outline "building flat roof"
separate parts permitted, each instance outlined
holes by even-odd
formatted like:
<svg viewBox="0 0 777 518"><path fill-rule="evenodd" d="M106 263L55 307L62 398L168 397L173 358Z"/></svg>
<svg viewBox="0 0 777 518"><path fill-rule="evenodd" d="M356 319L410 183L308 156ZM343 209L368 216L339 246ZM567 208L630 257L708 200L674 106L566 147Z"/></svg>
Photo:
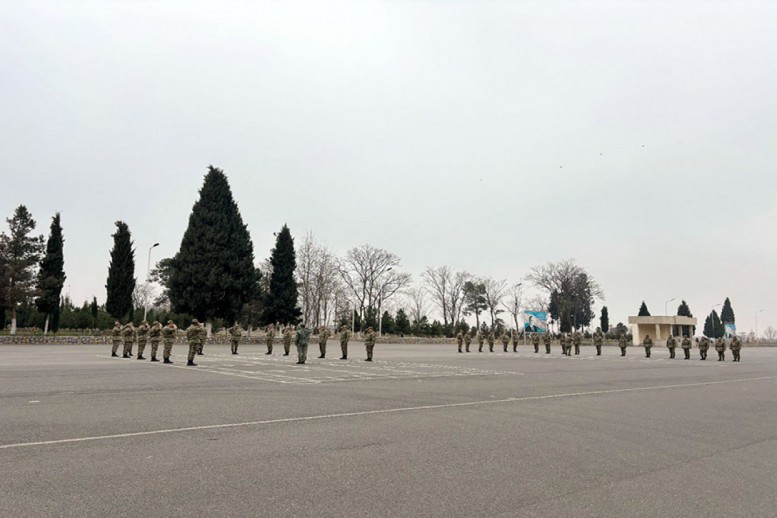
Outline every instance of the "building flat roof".
<svg viewBox="0 0 777 518"><path fill-rule="evenodd" d="M695 317L677 316L629 316L628 319L629 324L633 324L648 325L652 324L665 325L697 325L697 320Z"/></svg>

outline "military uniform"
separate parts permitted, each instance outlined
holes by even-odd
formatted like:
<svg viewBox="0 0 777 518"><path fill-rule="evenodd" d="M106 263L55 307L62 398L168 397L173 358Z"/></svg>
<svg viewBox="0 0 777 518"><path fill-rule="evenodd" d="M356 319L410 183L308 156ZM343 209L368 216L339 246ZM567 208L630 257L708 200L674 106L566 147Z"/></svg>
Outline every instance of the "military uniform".
<svg viewBox="0 0 777 518"><path fill-rule="evenodd" d="M199 339L196 352L197 355L202 355L204 354L203 350L204 344L207 340L207 331L205 327L202 323L199 323Z"/></svg>
<svg viewBox="0 0 777 518"><path fill-rule="evenodd" d="M463 339L464 339L465 350L468 354L470 351L470 347L472 339L472 336L470 332L466 332L468 333L464 333Z"/></svg>
<svg viewBox="0 0 777 518"><path fill-rule="evenodd" d="M347 326L343 325L340 329L340 342L342 355L341 359L343 360L347 359L348 346L348 342L350 337L350 331Z"/></svg>
<svg viewBox="0 0 777 518"><path fill-rule="evenodd" d="M191 324L185 331L189 347L187 366L196 366L193 359L200 349L203 337L201 331L202 326L197 319L193 319Z"/></svg>
<svg viewBox="0 0 777 518"><path fill-rule="evenodd" d="M692 344L691 340L688 336L684 336L681 342L681 348L683 349L684 355L684 359L690 359L690 351Z"/></svg>
<svg viewBox="0 0 777 518"><path fill-rule="evenodd" d="M715 345L715 349L718 354L718 361L725 361L725 356L726 344L725 339L721 337L716 340Z"/></svg>
<svg viewBox="0 0 777 518"><path fill-rule="evenodd" d="M546 355L551 353L551 351L552 337L550 333L551 332L547 332L542 335L542 339L545 346Z"/></svg>
<svg viewBox="0 0 777 518"><path fill-rule="evenodd" d="M703 336L699 342L699 346L698 344L700 355L700 359L702 360L706 360L709 347L709 339L705 336Z"/></svg>
<svg viewBox="0 0 777 518"><path fill-rule="evenodd" d="M284 356L289 356L291 344L294 331L293 327L291 325L287 325L283 332Z"/></svg>
<svg viewBox="0 0 777 518"><path fill-rule="evenodd" d="M648 334L643 341L643 346L645 350L646 358L650 358L651 354L651 349L653 345L653 341Z"/></svg>
<svg viewBox="0 0 777 518"><path fill-rule="evenodd" d="M742 345L738 337L734 336L731 341L730 345L730 349L733 355L733 362L740 362L740 353Z"/></svg>
<svg viewBox="0 0 777 518"><path fill-rule="evenodd" d="M562 355L570 356L570 351L571 347L570 343L570 339L567 333L562 333L559 339L562 350Z"/></svg>
<svg viewBox="0 0 777 518"><path fill-rule="evenodd" d="M159 361L156 357L158 349L159 344L161 340L162 326L158 321L154 321L148 332L149 340L151 344L151 357L150 361L155 362Z"/></svg>
<svg viewBox="0 0 777 518"><path fill-rule="evenodd" d="M375 333L371 327L369 327L366 332L364 339L366 349L367 357L365 361L373 362L373 352L376 341L376 337Z"/></svg>
<svg viewBox="0 0 777 518"><path fill-rule="evenodd" d="M459 330L456 336L457 343L458 347L458 353L463 353L462 348L464 337L463 339L463 334L461 330Z"/></svg>
<svg viewBox="0 0 777 518"><path fill-rule="evenodd" d="M274 326L271 324L267 326L265 333L265 339L267 347L266 355L271 355L273 350L273 346L276 332Z"/></svg>
<svg viewBox="0 0 777 518"><path fill-rule="evenodd" d="M507 333L503 333L501 337L501 340L503 344L503 348L504 352L508 352L508 348L509 344L510 341L509 336Z"/></svg>
<svg viewBox="0 0 777 518"><path fill-rule="evenodd" d="M538 353L539 351L540 339L539 334L535 332L535 333L532 334L532 345L533 343L535 353Z"/></svg>
<svg viewBox="0 0 777 518"><path fill-rule="evenodd" d="M297 348L298 354L298 360L297 364L305 364L307 356L307 351L309 344L310 334L310 330L306 328L304 324L299 324L296 334L295 344Z"/></svg>
<svg viewBox="0 0 777 518"><path fill-rule="evenodd" d="M625 356L626 354L626 349L628 345L628 341L626 336L625 334L621 334L618 339L618 344L621 351L621 356Z"/></svg>
<svg viewBox="0 0 777 518"><path fill-rule="evenodd" d="M228 332L230 337L231 350L232 354L237 355L238 353L238 348L240 340L242 337L242 329L236 322L233 327L229 328Z"/></svg>
<svg viewBox="0 0 777 518"><path fill-rule="evenodd" d="M670 354L670 359L674 359L675 357L675 351L677 343L677 342L673 335L670 335L668 339L667 340L666 346L669 350Z"/></svg>
<svg viewBox="0 0 777 518"><path fill-rule="evenodd" d="M582 335L577 331L575 331L572 336L572 340L574 347L575 353L574 351L575 356L580 354L580 347L582 339Z"/></svg>
<svg viewBox="0 0 777 518"><path fill-rule="evenodd" d="M145 349L147 343L150 327L145 319L137 329L138 354L137 359L140 360L144 360L143 353Z"/></svg>
<svg viewBox="0 0 777 518"><path fill-rule="evenodd" d="M483 352L484 338L482 331L478 331L477 334L477 339L479 347L479 352Z"/></svg>
<svg viewBox="0 0 777 518"><path fill-rule="evenodd" d="M495 340L495 336L493 330L492 330L488 332L487 339L488 344L489 348L489 352L494 352L493 349L494 344Z"/></svg>
<svg viewBox="0 0 777 518"><path fill-rule="evenodd" d="M329 336L329 332L326 327L322 327L319 332L319 342L320 354L319 358L325 358L326 351L326 347Z"/></svg>
<svg viewBox="0 0 777 518"><path fill-rule="evenodd" d="M172 348L176 339L177 331L177 326L172 321L168 321L167 325L162 328L162 336L164 348L163 353L163 363L169 364L173 363L170 359Z"/></svg>
<svg viewBox="0 0 777 518"><path fill-rule="evenodd" d="M117 321L111 331L112 343L112 350L111 357L118 357L117 351L119 346L122 342L122 328L119 322Z"/></svg>
<svg viewBox="0 0 777 518"><path fill-rule="evenodd" d="M134 344L135 340L136 332L133 324L130 322L122 328L122 334L124 345L123 358L128 358L132 356L132 348Z"/></svg>
<svg viewBox="0 0 777 518"><path fill-rule="evenodd" d="M512 342L513 352L517 352L518 340L518 333L515 331L511 331L511 336Z"/></svg>
<svg viewBox="0 0 777 518"><path fill-rule="evenodd" d="M599 330L596 331L593 337L593 341L596 351L596 355L599 356L601 355L604 338L603 333Z"/></svg>

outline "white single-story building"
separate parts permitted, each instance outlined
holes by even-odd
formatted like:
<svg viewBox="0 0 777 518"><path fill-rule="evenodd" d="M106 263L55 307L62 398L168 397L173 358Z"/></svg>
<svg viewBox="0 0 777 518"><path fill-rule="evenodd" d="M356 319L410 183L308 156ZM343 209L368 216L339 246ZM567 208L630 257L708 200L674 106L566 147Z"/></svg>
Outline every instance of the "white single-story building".
<svg viewBox="0 0 777 518"><path fill-rule="evenodd" d="M655 345L665 345L669 336L673 331L674 326L697 326L697 319L693 317L679 316L630 316L627 321L632 325L633 345L641 345L646 335L650 335Z"/></svg>

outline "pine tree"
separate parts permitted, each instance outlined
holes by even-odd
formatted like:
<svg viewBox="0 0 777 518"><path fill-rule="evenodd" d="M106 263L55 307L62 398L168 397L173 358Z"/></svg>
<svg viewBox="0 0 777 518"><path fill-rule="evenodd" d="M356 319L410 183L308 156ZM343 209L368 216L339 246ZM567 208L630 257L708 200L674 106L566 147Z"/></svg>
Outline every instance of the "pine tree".
<svg viewBox="0 0 777 518"><path fill-rule="evenodd" d="M721 312L720 318L723 324L728 324L726 323L735 324L735 315L730 301L728 297L727 297L724 302Z"/></svg>
<svg viewBox="0 0 777 518"><path fill-rule="evenodd" d="M600 327L603 333L607 333L609 329L609 321L608 310L606 306L603 306L602 308L600 320Z"/></svg>
<svg viewBox="0 0 777 518"><path fill-rule="evenodd" d="M272 251L270 261L272 268L272 273L270 279L270 284L265 303L265 307L262 320L266 323L279 322L286 324L295 324L299 322L301 311L297 304L298 298L298 291L294 274L296 267L296 258L293 239L288 228L285 224L276 237L276 245Z"/></svg>
<svg viewBox="0 0 777 518"><path fill-rule="evenodd" d="M46 246L46 254L41 262L38 277L38 291L39 295L35 302L39 312L46 314L44 326L44 335L48 333L50 320L54 334L58 329L58 314L61 293L65 280L63 248L64 240L60 220L60 214L56 213L52 219L49 235Z"/></svg>
<svg viewBox="0 0 777 518"><path fill-rule="evenodd" d="M717 313L714 309L711 314L706 318L703 331L704 335L710 338L721 338L724 334L724 328L719 317Z"/></svg>
<svg viewBox="0 0 777 518"><path fill-rule="evenodd" d="M682 316L691 317L693 316L689 307L685 300L682 300L681 304L678 306L677 313L678 316ZM681 328L682 336L693 336L694 332L692 328L694 326L681 325L683 326L675 326ZM675 329L673 334L678 335L678 331L679 330Z"/></svg>
<svg viewBox="0 0 777 518"><path fill-rule="evenodd" d="M110 261L106 286L107 293L106 310L116 319L121 319L129 315L132 309L132 296L136 283L134 276L135 268L133 244L128 226L122 220L115 223L117 228L116 233L112 235L115 243L110 253Z"/></svg>
<svg viewBox="0 0 777 518"><path fill-rule="evenodd" d="M381 329L383 334L394 334L396 331L396 323L394 318L388 311L384 311L380 324L381 324Z"/></svg>
<svg viewBox="0 0 777 518"><path fill-rule="evenodd" d="M643 301L641 306L639 310L638 316L650 316L650 313L647 307L645 302Z"/></svg>
<svg viewBox="0 0 777 518"><path fill-rule="evenodd" d="M10 235L1 234L0 238L3 258L3 269L1 273L3 278L0 282L3 288L3 301L5 306L11 309L11 335L16 333L17 307L21 304L25 304L31 301L35 291L37 268L42 252L44 240L43 236L33 236L29 234L35 229L36 223L24 205L20 205L15 211L13 217L7 220L10 231Z"/></svg>
<svg viewBox="0 0 777 518"><path fill-rule="evenodd" d="M175 312L189 314L210 324L214 318L221 318L230 323L235 321L244 305L250 301L258 280L254 259L253 245L236 203L233 198L227 177L220 169L210 166L199 193L201 198L194 204L178 253L168 265L170 275L168 293Z"/></svg>
<svg viewBox="0 0 777 518"><path fill-rule="evenodd" d="M396 332L401 335L409 334L411 329L411 325L409 320L404 310L400 308L397 312L395 321L396 327Z"/></svg>

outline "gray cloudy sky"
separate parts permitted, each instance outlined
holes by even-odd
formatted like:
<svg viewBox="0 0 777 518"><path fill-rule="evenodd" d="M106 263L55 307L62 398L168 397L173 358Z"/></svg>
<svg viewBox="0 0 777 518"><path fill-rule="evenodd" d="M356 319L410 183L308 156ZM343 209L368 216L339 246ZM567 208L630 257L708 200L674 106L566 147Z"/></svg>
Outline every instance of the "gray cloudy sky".
<svg viewBox="0 0 777 518"><path fill-rule="evenodd" d="M759 308L759 329L777 324L777 248L773 226L777 218L777 3L770 1L518 2L479 1L295 2L101 2L1 2L0 7L0 92L3 177L0 206L6 218L20 202L27 205L46 234L52 213L62 211L68 284L76 303L95 295L102 301L114 220L128 222L137 248L138 278L144 278L147 247L158 241L155 260L175 254L208 163L225 169L254 242L257 260L268 256L279 226L287 222L297 239L309 230L338 253L366 242L396 252L416 278L425 267L445 264L481 275L519 281L531 266L574 256L602 284L613 324L636 312L643 298L655 315L671 297L686 298L697 317L731 296L740 331L752 329Z"/></svg>

